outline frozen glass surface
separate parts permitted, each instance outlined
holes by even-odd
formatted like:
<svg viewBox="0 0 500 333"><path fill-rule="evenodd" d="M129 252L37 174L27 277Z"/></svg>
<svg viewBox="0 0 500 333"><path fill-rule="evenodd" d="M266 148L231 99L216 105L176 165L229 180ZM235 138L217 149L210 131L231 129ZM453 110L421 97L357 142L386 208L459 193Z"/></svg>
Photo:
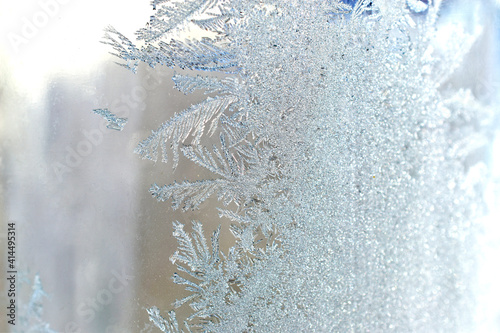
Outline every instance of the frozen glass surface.
<svg viewBox="0 0 500 333"><path fill-rule="evenodd" d="M296 246L287 250L295 256L284 264L276 254L267 264L274 270L251 271L265 282L274 279L289 289L262 291L285 303L260 312L274 302L237 303L240 309L254 314L253 321L228 317L220 330L239 331L237 327L258 331L344 331L350 326L353 331L405 331L391 324L405 322L402 312L422 320L421 332L435 321L456 328L458 324L444 320L447 311L432 313L425 309L406 309L407 304L443 304L451 302L462 281L441 283L438 277L453 276L447 269L467 269L471 305L465 306L475 331L500 331L500 275L496 262L500 253L499 206L500 157L498 128L499 3L495 1L443 1L435 43L423 50L419 75L438 76L431 59L449 51L447 41L459 33L453 24L465 27L464 36L472 35L471 44L455 45L457 58L470 47L449 77L435 90L450 100L437 113L422 118L422 131L409 133L411 116L402 112L400 117L372 111L370 101L383 95L381 104L416 99L408 105L426 105L416 97L434 98L431 87L419 87L400 97L383 82L408 80L410 88L415 74L388 68L388 76L371 82L354 79L364 75L363 65L386 61L366 53L387 54L395 67L415 49L378 50L376 44L354 51L354 37L328 57L321 53L322 47L316 26L306 25L315 11L296 3L297 12L290 16L295 2L235 1L236 9L253 13L237 40L261 42L231 49L256 75L229 73L224 66L234 60L226 53L211 49L213 58L196 58L193 66L180 70L184 55L177 55L174 69L131 61L136 73L116 65L112 47L101 42L109 24L135 42L134 33L155 13L147 2L33 0L0 4L0 178L2 281L9 277L9 226L15 227L16 328L8 323L7 310L1 310L0 331L113 332L158 331L175 301L191 294L184 290L182 278L170 278L185 262L177 241L189 243L198 231L200 245L204 234L209 251L218 244L222 261L231 262L229 250L237 242L237 251L260 252L253 236ZM275 200L269 210L284 213L274 218L275 225L262 223L255 235L241 226L246 224L226 210L258 206L265 200L253 196L252 188L259 176L289 180L262 185L262 192ZM199 130L161 135L190 139L178 147L166 141L164 154L148 147L148 136L177 113L194 108L203 102L202 112L186 120L186 126L201 119L207 125ZM452 202L454 192L472 196L484 192L485 200L467 201L472 206L458 207L454 218L485 209L486 217L457 222L457 227L439 228L439 224L448 225L445 203ZM423 22L433 1L400 1L411 14L404 16L404 35L390 35L396 40L414 37L414 28ZM429 170L443 158L436 146L449 139L468 178L455 180L455 171ZM465 112L446 127L452 135L444 137L432 132L464 104L476 111L474 101L490 106L485 117ZM234 97L250 86L261 94L245 101L249 111L239 120L219 114L238 102ZM443 214L431 225L408 223L398 232L393 220ZM186 16L188 23L214 30L226 21ZM256 146L268 143L271 148L232 150L248 132ZM389 2L378 0L379 10L367 8L363 15L393 15ZM400 303L387 304L387 312L380 311L384 292L406 298ZM346 8L339 13L320 11L325 24L338 24ZM422 290L408 288L409 274L425 276L430 278L422 283ZM198 139L196 134L209 132L214 117L224 134ZM287 234L289 244L272 234L289 224L298 230ZM216 178L243 179L236 188L211 182ZM194 312L186 303L176 310L180 323ZM416 205L405 212L398 204L414 193ZM330 227L315 223L330 215L342 222ZM394 134L384 138L402 139L401 147L380 138L385 129ZM273 126L281 121L288 126L276 141ZM245 288L229 278L227 283L238 296ZM360 107L347 112L331 113L347 103ZM1 294L2 304L10 302L8 282ZM367 27L359 28L360 40L370 40ZM316 273L327 266L328 279L321 280ZM344 63L352 65L338 86ZM216 66L214 74L198 70L205 66ZM182 188L186 181L202 181L194 187ZM442 202L433 185L444 187ZM462 87L464 91L454 103L452 94ZM331 244L316 241L328 237L337 237ZM219 311L232 302L222 297ZM258 110L261 105L269 106L269 116ZM273 326L275 317L290 326ZM414 239L390 239L406 233ZM379 290L371 283L383 281L386 285ZM394 166L394 161L422 163ZM329 302L312 302L313 297L324 297ZM181 223L187 231L195 230L194 236L185 236ZM337 1L310 1L325 6ZM344 6L354 7L357 1L343 1ZM310 40L314 44L311 53L304 45ZM164 24L179 25L174 16ZM299 113L311 106L317 113ZM383 317L375 320L368 317L374 312ZM358 90L351 98L342 93ZM363 300L341 298L350 294ZM422 139L429 145L414 147ZM454 245L462 252L454 258ZM201 270L191 263L191 273ZM408 325L418 331L418 321ZM475 234L466 234L470 223ZM295 163L281 163L285 156ZM416 185L399 189L400 183ZM109 110L98 116L93 110ZM302 136L315 140L301 143ZM311 233L304 241L300 232ZM196 147L200 140L207 150ZM336 87L323 95L325 87Z"/></svg>

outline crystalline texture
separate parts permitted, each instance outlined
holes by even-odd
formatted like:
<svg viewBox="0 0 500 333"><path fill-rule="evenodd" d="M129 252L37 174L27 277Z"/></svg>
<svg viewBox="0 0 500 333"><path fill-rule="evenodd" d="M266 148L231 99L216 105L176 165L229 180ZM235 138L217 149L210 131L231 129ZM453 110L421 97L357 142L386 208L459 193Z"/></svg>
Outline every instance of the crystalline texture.
<svg viewBox="0 0 500 333"><path fill-rule="evenodd" d="M52 329L51 329L49 324L42 319L43 311L43 302L47 295L43 289L41 280L38 274L34 276L32 291L29 301L19 308L19 319L14 327L13 332L20 333L28 332L39 333L57 333Z"/></svg>
<svg viewBox="0 0 500 333"><path fill-rule="evenodd" d="M129 68L135 70L138 62L225 73L228 77L174 75L175 86L185 94L201 89L216 95L175 115L138 146L135 152L155 162L161 153L164 163L171 149L175 167L182 151L184 157L213 172L213 179L151 187L151 193L160 201L172 200L173 208L195 209L213 193L225 204L237 203L220 210L221 217L230 218L234 244L227 252L219 250L219 229L214 231L209 245L200 222L193 222L193 234L184 231L182 223L174 222L174 233L180 249L170 258L179 270L172 279L191 293L173 304L175 308L188 303L193 311L180 326L173 309L166 320L155 306L148 311L151 321L163 332L193 331L208 332L319 332L376 331L421 332L469 330L472 326L473 300L470 288L473 270L474 221L481 198L480 184L484 177L466 178L472 168L468 157L485 146L489 107L480 104L468 89L443 89L477 36L466 34L459 24L445 47L436 48L439 1L337 1L302 0L262 1L215 0L174 2L154 1L155 15L137 37L147 43L139 48L111 27L106 38ZM211 34L209 39L177 40L173 32L189 28L193 23ZM203 147L204 137L219 132L220 146Z"/></svg>
<svg viewBox="0 0 500 333"><path fill-rule="evenodd" d="M121 118L112 113L107 109L94 109L93 112L98 115L102 116L108 123L106 127L110 129L121 131L124 127L128 121L128 119L126 118Z"/></svg>

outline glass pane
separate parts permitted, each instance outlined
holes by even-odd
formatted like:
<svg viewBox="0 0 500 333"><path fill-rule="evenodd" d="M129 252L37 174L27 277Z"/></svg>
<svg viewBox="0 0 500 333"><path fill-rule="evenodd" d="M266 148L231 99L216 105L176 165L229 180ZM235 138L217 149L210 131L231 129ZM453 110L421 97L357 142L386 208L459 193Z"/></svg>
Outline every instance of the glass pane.
<svg viewBox="0 0 500 333"><path fill-rule="evenodd" d="M150 29L175 23L175 29L161 38L200 41L222 28L232 38L221 52L211 44L171 45L178 53L159 52L167 59L175 59L172 68L140 62L135 73L115 64L125 62L110 54L114 47L100 43L109 24L136 43L134 32L171 4L158 3L155 11L146 2L31 0L20 3L0 3L0 89L1 247L5 296L0 332L120 332L157 331L146 311L156 305L166 319L175 301L192 294L171 278L179 269L172 261L199 277L204 275L175 256L182 234L172 223L178 221L191 233L193 220L202 222L209 253L214 243L210 237L221 225L219 261L210 263L224 272L206 285L223 278L228 290L218 309L234 309L218 317L210 312L205 319L215 325L228 322L228 331L237 331L239 319L247 331L362 331L449 330L500 331L500 315L497 259L500 252L498 220L500 170L498 128L499 3L495 1L443 1L433 30L423 30L436 4L425 0L399 1L228 1L208 1L196 8L195 1L180 1L174 6L181 17L183 3L194 5L181 21L150 22ZM213 115L193 121L206 122L201 142L208 150L197 150L195 128L177 144L175 130L155 163L133 152L139 144L167 121L209 98L202 111ZM184 192L167 188L164 202L158 202L149 192L155 186L216 179L227 183ZM187 303L175 310L180 324L195 311ZM241 281L231 277L224 263L240 264ZM251 217L252 222L233 221L221 209ZM173 75L210 76L213 80L179 78L173 83ZM436 58L449 60L451 66L434 67ZM247 250L247 260L229 258ZM232 297L255 296L238 304ZM197 284L196 278L182 271L180 275ZM172 196L180 202L180 209L172 209ZM221 291L202 286L207 295ZM215 118L215 135L207 135ZM178 167L174 168L175 153L180 155ZM186 24L192 30L176 32ZM199 315L190 324L204 322ZM469 311L458 317L457 308ZM270 268L260 270L257 261Z"/></svg>

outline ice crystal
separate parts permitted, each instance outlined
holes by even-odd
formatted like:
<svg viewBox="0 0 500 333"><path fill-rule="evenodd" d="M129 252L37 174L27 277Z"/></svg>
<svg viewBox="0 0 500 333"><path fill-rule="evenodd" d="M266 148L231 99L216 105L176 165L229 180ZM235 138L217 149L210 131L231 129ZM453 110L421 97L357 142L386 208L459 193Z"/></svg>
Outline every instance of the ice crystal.
<svg viewBox="0 0 500 333"><path fill-rule="evenodd" d="M219 229L214 231L209 245L200 222L193 222L191 235L176 221L173 230L180 247L171 258L179 270L172 279L185 287L190 295L173 303L175 309L187 303L193 311L181 325L172 309L165 318L156 306L148 310L151 322L163 332L316 332L379 331L420 332L468 330L472 324L473 300L469 290L473 267L474 228L472 222L479 210L484 164L476 156L485 146L490 109L480 103L468 89L446 87L478 35L457 24L444 45L438 29L440 1L241 0L153 1L154 14L145 28L138 31L139 47L113 28L109 28L105 40L134 72L140 63L223 73L227 76L174 75L175 86L186 95L199 88L212 96L177 114L141 142L135 151L144 158L166 162L170 152L176 166L181 155L213 173L213 178L151 187L153 196L162 201L172 200L173 208L195 209L212 194L228 206L219 210L234 237L234 244L227 250L219 250ZM181 31L202 29L208 37L183 40ZM205 136L219 133L220 144L209 148L203 145Z"/></svg>
<svg viewBox="0 0 500 333"><path fill-rule="evenodd" d="M407 4L410 9L415 12L419 13L425 11L428 7L427 1L419 0L407 0Z"/></svg>
<svg viewBox="0 0 500 333"><path fill-rule="evenodd" d="M102 116L108 123L106 127L110 129L121 131L124 127L126 124L128 120L127 118L121 118L112 113L107 109L94 109L93 112L98 115Z"/></svg>
<svg viewBox="0 0 500 333"><path fill-rule="evenodd" d="M49 324L42 319L43 309L43 299L47 297L47 295L43 289L40 277L37 273L34 278L32 288L32 292L28 302L21 307L19 322L15 327L14 332L21 333L56 333L56 331L52 330Z"/></svg>

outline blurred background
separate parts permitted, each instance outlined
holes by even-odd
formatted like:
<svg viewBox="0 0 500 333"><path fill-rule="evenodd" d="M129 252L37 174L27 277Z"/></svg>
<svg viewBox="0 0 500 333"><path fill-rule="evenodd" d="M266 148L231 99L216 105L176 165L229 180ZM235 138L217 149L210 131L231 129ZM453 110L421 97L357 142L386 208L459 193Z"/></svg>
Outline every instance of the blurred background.
<svg viewBox="0 0 500 333"><path fill-rule="evenodd" d="M152 183L167 184L182 177L197 177L200 170L189 170L192 165L180 165L175 173L170 165L141 160L133 151L136 145L176 112L204 99L202 95L185 96L172 88L172 71L141 66L136 75L113 63L118 59L109 54L110 47L101 43L105 27L112 25L129 37L148 20L151 8L148 1L119 1L39 0L14 3L0 1L0 95L1 189L0 218L2 222L1 259L5 265L6 255L5 235L7 222L15 222L17 229L16 256L19 275L18 318L24 315L21 309L29 303L34 276L38 273L47 296L43 302L43 320L56 332L139 332L148 322L146 308L156 305L163 309L171 308L170 303L182 294L182 288L172 288L170 277L175 269L168 259L178 245L172 236L172 220L185 222L205 218L194 213L180 214L171 210L168 204L158 204L147 191ZM106 128L107 122L91 111L95 108L107 108L118 116L130 118L122 132ZM0 333L11 330L3 313L0 322ZM2 305L6 298L2 272Z"/></svg>
<svg viewBox="0 0 500 333"><path fill-rule="evenodd" d="M178 246L172 235L172 220L188 223L194 219L205 222L207 234L222 222L212 208L214 199L207 201L199 211L183 213L172 211L168 203L157 203L147 191L153 182L163 185L175 180L194 179L210 176L189 163L182 164L174 171L169 164L144 160L132 152L137 144L173 114L205 98L200 93L187 96L173 89L172 70L163 68L152 69L141 64L136 75L114 64L117 59L109 55L110 47L101 43L104 28L111 25L132 39L134 31L143 26L151 13L150 1L86 0L29 0L14 2L0 1L0 185L0 234L2 271L6 265L6 224L14 222L17 229L17 269L20 275L18 287L21 291L18 301L20 308L28 303L34 276L38 273L47 296L43 303L43 320L56 332L130 332L149 331L146 308L155 305L164 310L171 309L171 302L184 294L169 278L175 270L168 258ZM478 274L481 287L477 317L482 317L485 331L500 327L499 305L491 306L500 296L498 261L500 254L500 241L498 189L494 184L486 189L491 215L484 219L484 252ZM471 88L486 101L498 98L499 1L483 1L487 10L481 19L486 28L484 35L476 46L461 79L467 80L480 75ZM106 128L106 121L91 111L95 108L107 108L118 116L130 119L122 132ZM444 1L454 19L467 20L470 1ZM498 139L491 142L494 153L489 161L493 180L500 180L500 143ZM0 332L11 332L3 313L0 319ZM6 298L4 273L0 273L2 280L0 298L2 305Z"/></svg>

